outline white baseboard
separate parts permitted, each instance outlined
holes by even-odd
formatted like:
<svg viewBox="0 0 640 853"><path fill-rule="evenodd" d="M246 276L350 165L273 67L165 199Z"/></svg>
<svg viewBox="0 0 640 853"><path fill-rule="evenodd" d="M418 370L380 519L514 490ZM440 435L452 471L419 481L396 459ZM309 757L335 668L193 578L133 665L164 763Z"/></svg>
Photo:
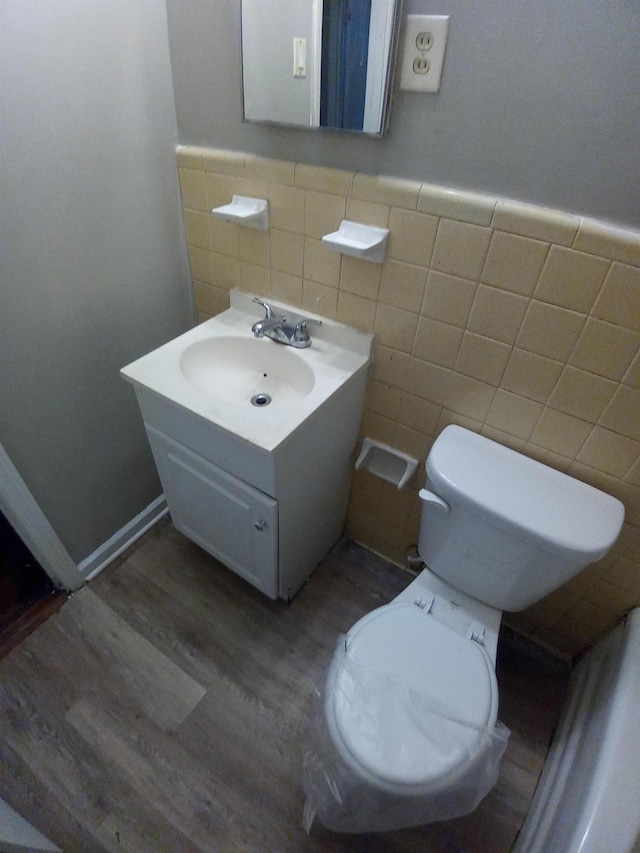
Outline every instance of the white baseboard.
<svg viewBox="0 0 640 853"><path fill-rule="evenodd" d="M161 495L118 531L78 565L78 569L86 582L92 579L163 517L169 512L164 495Z"/></svg>

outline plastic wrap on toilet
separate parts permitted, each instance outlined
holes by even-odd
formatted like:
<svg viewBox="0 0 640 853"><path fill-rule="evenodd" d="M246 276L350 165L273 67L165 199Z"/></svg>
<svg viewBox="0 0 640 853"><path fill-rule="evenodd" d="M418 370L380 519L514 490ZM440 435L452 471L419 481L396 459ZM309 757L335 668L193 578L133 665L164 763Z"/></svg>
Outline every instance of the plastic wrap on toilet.
<svg viewBox="0 0 640 853"><path fill-rule="evenodd" d="M510 732L501 722L490 728L478 729L456 718L456 714L425 693L349 656L342 636L325 681L317 689L303 745L303 786L306 796L303 824L308 833L315 817L328 829L353 833L387 831L458 817L474 810L498 780L499 766ZM371 759L370 766L385 767L385 791L375 781L375 772L367 779L367 761L357 763L358 771L334 744L328 721L336 704L354 736L349 748ZM428 775L434 784L423 785L425 763L429 761ZM384 718L384 731L393 733L392 739L379 737ZM416 779L413 788L407 787L406 779ZM397 783L393 778L397 769Z"/></svg>

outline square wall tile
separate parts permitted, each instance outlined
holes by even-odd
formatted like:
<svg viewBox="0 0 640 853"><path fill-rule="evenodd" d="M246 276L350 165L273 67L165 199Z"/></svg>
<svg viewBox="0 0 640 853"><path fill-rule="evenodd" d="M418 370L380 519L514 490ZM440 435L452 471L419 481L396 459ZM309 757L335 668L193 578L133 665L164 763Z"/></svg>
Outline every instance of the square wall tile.
<svg viewBox="0 0 640 853"><path fill-rule="evenodd" d="M206 184L207 203L208 213L213 208L222 206L228 204L232 201L232 196L236 192L235 177L231 175L208 172L205 174Z"/></svg>
<svg viewBox="0 0 640 853"><path fill-rule="evenodd" d="M552 245L535 292L536 299L586 314L589 313L602 286L610 266L609 261L559 246Z"/></svg>
<svg viewBox="0 0 640 853"><path fill-rule="evenodd" d="M529 302L526 298L497 288L481 284L478 288L469 319L468 326L469 330L504 343L513 344L518 336Z"/></svg>
<svg viewBox="0 0 640 853"><path fill-rule="evenodd" d="M270 238L268 232L246 227L238 227L238 247L240 260L261 266L268 267L270 264Z"/></svg>
<svg viewBox="0 0 640 853"><path fill-rule="evenodd" d="M197 281L194 281L193 285L196 304L199 314L207 318L214 316L225 310L229 307L229 292L216 286Z"/></svg>
<svg viewBox="0 0 640 853"><path fill-rule="evenodd" d="M522 350L515 348L511 355L501 382L502 387L513 392L542 403L546 403L554 388L561 374L563 367L562 363Z"/></svg>
<svg viewBox="0 0 640 853"><path fill-rule="evenodd" d="M640 442L633 440L596 425L577 456L577 461L615 477L622 478L635 462L640 454Z"/></svg>
<svg viewBox="0 0 640 853"><path fill-rule="evenodd" d="M431 259L438 226L438 217L392 207L389 220L388 257L427 268Z"/></svg>
<svg viewBox="0 0 640 853"><path fill-rule="evenodd" d="M344 197L320 192L307 191L305 206L305 235L319 240L327 234L337 231L341 221L345 218L346 202Z"/></svg>
<svg viewBox="0 0 640 853"><path fill-rule="evenodd" d="M480 427L488 413L496 391L494 387L470 377L456 373L452 373L444 408L457 414L465 416L479 422L478 427L476 431L480 431Z"/></svg>
<svg viewBox="0 0 640 853"><path fill-rule="evenodd" d="M418 320L415 314L393 307L379 304L376 312L375 331L378 342L383 345L407 353L412 353Z"/></svg>
<svg viewBox="0 0 640 853"><path fill-rule="evenodd" d="M392 442L392 446L409 455L421 462L425 459L430 449L432 442L432 437L420 431L415 430L402 424L396 423ZM420 464L419 468L414 478L413 483L410 487L415 487L419 481L424 482L424 473ZM407 523L407 512L403 509L404 522Z"/></svg>
<svg viewBox="0 0 640 853"><path fill-rule="evenodd" d="M195 246L189 245L188 250L192 275L193 279L211 284L215 284L213 269L213 254L209 251Z"/></svg>
<svg viewBox="0 0 640 853"><path fill-rule="evenodd" d="M566 366L549 400L550 407L572 415L595 424L601 416L616 390L616 383L596 375L570 366Z"/></svg>
<svg viewBox="0 0 640 853"><path fill-rule="evenodd" d="M236 258L220 254L213 252L213 259L215 284L228 290L241 286L240 261Z"/></svg>
<svg viewBox="0 0 640 853"><path fill-rule="evenodd" d="M541 463L564 473L568 473L572 463L572 459L557 452L540 446L531 441L527 441L523 450L524 454Z"/></svg>
<svg viewBox="0 0 640 853"><path fill-rule="evenodd" d="M464 335L455 365L456 372L474 378L492 385L498 386L510 356L511 346L467 331Z"/></svg>
<svg viewBox="0 0 640 853"><path fill-rule="evenodd" d="M463 330L431 319L423 317L419 319L413 354L416 358L446 367L452 368L455 364L463 336Z"/></svg>
<svg viewBox="0 0 640 853"><path fill-rule="evenodd" d="M236 176L235 181L236 193L242 196L263 199L268 199L269 191L269 187L268 182L244 177Z"/></svg>
<svg viewBox="0 0 640 853"><path fill-rule="evenodd" d="M279 184L269 184L269 218L271 227L299 234L304 234L306 193L303 189Z"/></svg>
<svg viewBox="0 0 640 853"><path fill-rule="evenodd" d="M372 378L402 389L405 385L409 364L411 360L409 354L387 347L376 341L374 343L374 356L372 370Z"/></svg>
<svg viewBox="0 0 640 853"><path fill-rule="evenodd" d="M545 262L549 249L549 245L532 239L496 231L493 235L482 274L482 282L521 295L530 296L533 292Z"/></svg>
<svg viewBox="0 0 640 853"><path fill-rule="evenodd" d="M272 228L270 234L270 253L272 270L283 272L296 276L303 276L304 238L300 235L285 231L280 231Z"/></svg>
<svg viewBox="0 0 640 853"><path fill-rule="evenodd" d="M440 405L444 404L449 387L452 370L412 357L409 363L404 387L409 392Z"/></svg>
<svg viewBox="0 0 640 853"><path fill-rule="evenodd" d="M584 600L588 601L614 613L618 616L622 616L626 612L634 606L637 602L636 596L614 585L606 580L598 580L584 596Z"/></svg>
<svg viewBox="0 0 640 853"><path fill-rule="evenodd" d="M421 309L421 313L426 316L439 321L463 328L465 327L478 285L469 280L430 270L428 274L423 303Z"/></svg>
<svg viewBox="0 0 640 853"><path fill-rule="evenodd" d="M435 270L475 281L479 279L487 252L492 232L488 228L441 218L439 225L431 263L431 267Z"/></svg>
<svg viewBox="0 0 640 853"><path fill-rule="evenodd" d="M210 216L207 212L201 211L196 211L185 209L184 214L187 242L190 245L196 246L204 249L211 250L211 236L209 224L210 220Z"/></svg>
<svg viewBox="0 0 640 853"><path fill-rule="evenodd" d="M304 258L303 262L304 278L333 287L337 289L340 281L341 254L329 249L319 240L305 238L304 245Z"/></svg>
<svg viewBox="0 0 640 853"><path fill-rule="evenodd" d="M565 362L569 357L577 341L585 322L585 316L568 310L534 300L530 304L524 321L516 342L518 347L552 359Z"/></svg>
<svg viewBox="0 0 640 853"><path fill-rule="evenodd" d="M377 307L374 301L340 290L338 294L338 301L336 319L340 322L354 327L364 332L369 333L374 332L376 309Z"/></svg>
<svg viewBox="0 0 640 853"><path fill-rule="evenodd" d="M271 270L270 295L278 300L297 307L302 307L302 289L303 285L302 278Z"/></svg>
<svg viewBox="0 0 640 853"><path fill-rule="evenodd" d="M241 287L246 290L253 292L261 296L267 296L270 292L270 271L268 267L260 266L249 262L241 261L240 266Z"/></svg>
<svg viewBox="0 0 640 853"><path fill-rule="evenodd" d="M204 172L192 169L181 168L178 170L181 193L183 207L193 210L208 211L207 192Z"/></svg>
<svg viewBox="0 0 640 853"><path fill-rule="evenodd" d="M640 391L620 384L616 391L600 421L600 425L613 431L634 439L640 442Z"/></svg>
<svg viewBox="0 0 640 853"><path fill-rule="evenodd" d="M622 326L640 333L640 268L627 266L615 262L611 267L593 312L593 316L613 324Z"/></svg>
<svg viewBox="0 0 640 853"><path fill-rule="evenodd" d="M403 391L398 418L398 422L403 425L424 434L431 436L434 434L440 413L441 407L423 398L404 392Z"/></svg>
<svg viewBox="0 0 640 853"><path fill-rule="evenodd" d="M616 381L622 379L640 347L640 334L590 317L587 321L580 335L570 361L571 365Z"/></svg>
<svg viewBox="0 0 640 853"><path fill-rule="evenodd" d="M365 403L366 408L391 420L397 420L403 395L400 389L370 378L367 384Z"/></svg>
<svg viewBox="0 0 640 853"><path fill-rule="evenodd" d="M546 408L539 419L531 435L531 441L537 445L569 458L574 458L580 450L592 429L592 425L573 416L552 409Z"/></svg>
<svg viewBox="0 0 640 853"><path fill-rule="evenodd" d="M640 389L640 348L628 369L625 373L622 382L627 386Z"/></svg>
<svg viewBox="0 0 640 853"><path fill-rule="evenodd" d="M346 218L351 221L382 228L389 228L390 207L388 205L378 204L348 197L346 209Z"/></svg>
<svg viewBox="0 0 640 853"><path fill-rule="evenodd" d="M524 452L526 444L526 440L513 435L513 434L489 425L486 420L481 429L481 434L487 438L505 446L518 452Z"/></svg>
<svg viewBox="0 0 640 853"><path fill-rule="evenodd" d="M220 219L211 217L210 221L211 241L213 251L235 257L239 257L239 245L238 226L233 223L228 223Z"/></svg>
<svg viewBox="0 0 640 853"><path fill-rule="evenodd" d="M512 393L499 388L496 392L486 418L486 423L489 425L525 440L529 439L543 410L543 405L524 397Z"/></svg>
<svg viewBox="0 0 640 853"><path fill-rule="evenodd" d="M375 300L378 298L383 265L334 252L341 261L339 284L341 290L369 299ZM325 252L332 253L327 248Z"/></svg>
<svg viewBox="0 0 640 853"><path fill-rule="evenodd" d="M303 294L302 307L306 310L331 319L336 319L338 293L337 289L323 284L305 280L303 282Z"/></svg>
<svg viewBox="0 0 640 853"><path fill-rule="evenodd" d="M392 259L387 259L382 266L382 272L378 297L380 302L410 311L418 313L423 301L427 272L424 268Z"/></svg>

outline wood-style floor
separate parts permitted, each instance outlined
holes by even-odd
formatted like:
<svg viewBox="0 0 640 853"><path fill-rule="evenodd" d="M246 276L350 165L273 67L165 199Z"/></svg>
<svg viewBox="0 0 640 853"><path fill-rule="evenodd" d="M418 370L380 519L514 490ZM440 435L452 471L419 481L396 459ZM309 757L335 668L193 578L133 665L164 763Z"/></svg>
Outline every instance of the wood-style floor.
<svg viewBox="0 0 640 853"><path fill-rule="evenodd" d="M509 850L527 811L558 714L568 673L565 668L507 633L501 640L497 673L501 691L500 719L513 730L498 784L471 816L431 826L379 835L337 835L315 824L309 837L300 826L304 799L300 786L300 752L313 691L330 658L337 639L359 616L394 597L411 578L350 542L339 542L291 604L269 601L163 522L155 527L133 550L65 603L60 610L0 662L0 796L65 851L147 853L214 851L221 853L383 852L496 853Z"/></svg>

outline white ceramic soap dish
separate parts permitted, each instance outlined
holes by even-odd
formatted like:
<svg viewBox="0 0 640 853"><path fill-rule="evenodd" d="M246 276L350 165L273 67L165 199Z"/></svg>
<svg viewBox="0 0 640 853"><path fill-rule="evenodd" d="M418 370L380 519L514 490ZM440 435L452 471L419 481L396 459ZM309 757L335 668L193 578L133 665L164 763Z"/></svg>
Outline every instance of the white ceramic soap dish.
<svg viewBox="0 0 640 853"><path fill-rule="evenodd" d="M386 252L386 245L389 229L371 226L347 220L343 220L340 225L339 230L322 237L323 244L328 247L344 254L379 263L383 263Z"/></svg>
<svg viewBox="0 0 640 853"><path fill-rule="evenodd" d="M268 204L267 200L241 196L233 194L231 203L211 210L213 215L226 221L262 230L268 230Z"/></svg>

